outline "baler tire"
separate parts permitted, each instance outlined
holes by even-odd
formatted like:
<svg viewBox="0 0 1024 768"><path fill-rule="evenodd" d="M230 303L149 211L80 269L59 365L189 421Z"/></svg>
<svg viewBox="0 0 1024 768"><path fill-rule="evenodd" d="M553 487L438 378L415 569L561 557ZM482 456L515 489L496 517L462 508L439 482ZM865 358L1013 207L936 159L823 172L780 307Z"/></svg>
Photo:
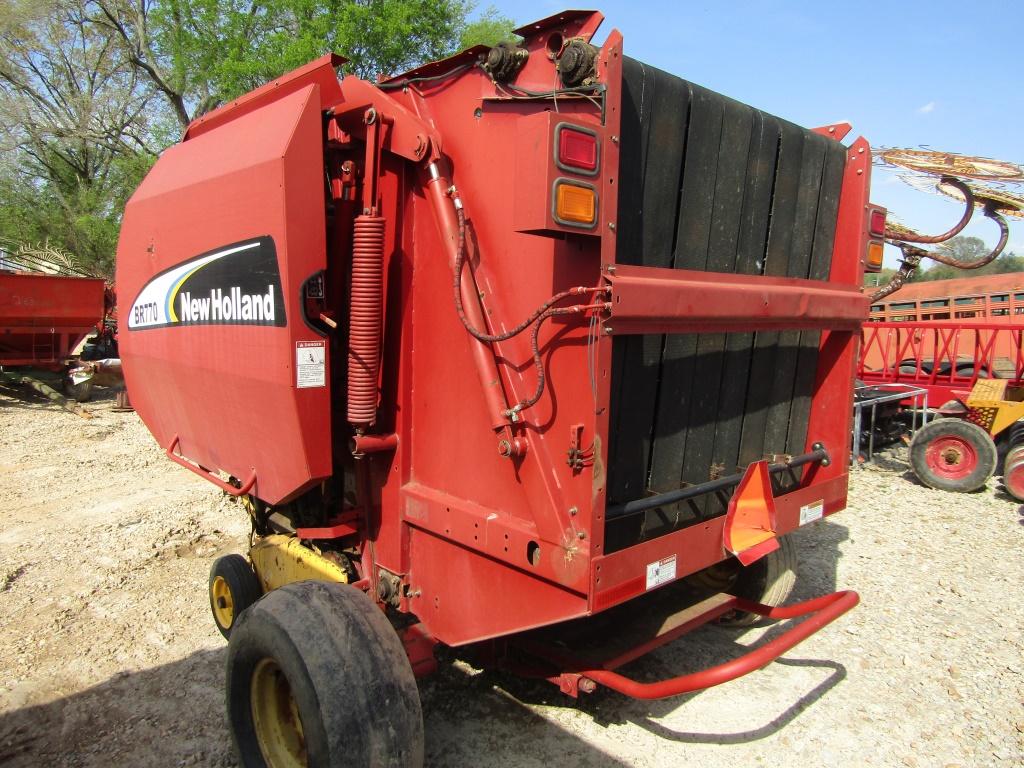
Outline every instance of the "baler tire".
<svg viewBox="0 0 1024 768"><path fill-rule="evenodd" d="M940 418L926 424L916 432L909 448L910 465L914 474L923 485L934 489L955 492L971 492L983 487L995 472L998 458L997 449L989 433L979 426L958 418ZM953 461L937 456L947 443L952 456L960 457Z"/></svg>
<svg viewBox="0 0 1024 768"><path fill-rule="evenodd" d="M249 562L242 555L232 554L218 558L212 565L209 578L208 589L211 610L216 626L225 639L229 639L231 632L242 612L257 601L261 596L260 584Z"/></svg>
<svg viewBox="0 0 1024 768"><path fill-rule="evenodd" d="M793 591L796 581L798 559L794 545L789 537L781 537L779 541L779 548L761 558L750 565L742 568L732 594L756 602L771 606L779 606L785 603ZM757 614L740 611L735 611L722 618L719 623L728 626L738 627L751 626L763 618Z"/></svg>
<svg viewBox="0 0 1024 768"><path fill-rule="evenodd" d="M795 588L798 560L795 547L789 537L779 538L779 548L762 557L750 565L743 567L734 557L690 577L691 581L705 588L729 594L773 607L783 605ZM750 626L761 620L760 615L744 611L731 611L719 619L717 623L724 626L739 627Z"/></svg>
<svg viewBox="0 0 1024 768"><path fill-rule="evenodd" d="M244 768L270 768L293 764L333 768L344 766L368 766L417 767L423 765L424 735L421 706L415 677L399 637L383 613L364 592L347 585L314 581L295 582L272 591L242 614L229 640L226 685L228 718L240 765ZM284 759L267 758L276 751Z"/></svg>

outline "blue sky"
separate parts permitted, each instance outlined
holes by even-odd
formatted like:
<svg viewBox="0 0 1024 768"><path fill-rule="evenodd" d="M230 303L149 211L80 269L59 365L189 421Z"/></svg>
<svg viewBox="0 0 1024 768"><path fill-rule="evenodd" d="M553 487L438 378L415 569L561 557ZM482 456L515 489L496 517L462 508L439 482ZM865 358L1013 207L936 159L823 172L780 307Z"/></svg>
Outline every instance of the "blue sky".
<svg viewBox="0 0 1024 768"><path fill-rule="evenodd" d="M808 127L846 120L875 146L920 147L1024 163L1024 89L1019 82L1021 34L1024 30L1024 4L1018 0L970 4L948 0L872 1L839 4L753 0L654 2L603 1L599 7L606 17L596 41L600 42L614 26L622 32L627 55ZM934 233L952 226L962 210L956 202L910 188L891 173L874 169L871 197L918 231ZM570 6L545 0L497 1L495 7L521 24L545 17ZM996 227L979 215L967 232L994 244ZM1011 221L1010 249L1024 255L1024 220Z"/></svg>

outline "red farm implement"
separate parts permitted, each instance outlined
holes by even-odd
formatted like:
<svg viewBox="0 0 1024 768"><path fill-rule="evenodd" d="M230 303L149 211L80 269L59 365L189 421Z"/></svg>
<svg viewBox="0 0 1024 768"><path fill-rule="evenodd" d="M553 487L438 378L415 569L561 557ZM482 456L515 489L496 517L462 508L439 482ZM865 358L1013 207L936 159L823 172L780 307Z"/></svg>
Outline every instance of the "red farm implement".
<svg viewBox="0 0 1024 768"><path fill-rule="evenodd" d="M1017 423L1024 415L1024 324L1002 320L976 320L868 323L863 327L858 376L867 386L899 385L926 392L925 400L944 417L933 421L917 431L910 446L911 466L918 478L928 486L951 491L972 491L982 486L996 471L1002 453L1004 486L1013 497L1024 501L1024 425Z"/></svg>
<svg viewBox="0 0 1024 768"><path fill-rule="evenodd" d="M243 765L407 765L422 760L422 721L414 676L432 670L435 645L453 646L487 664L551 680L572 697L601 685L642 698L671 696L727 681L763 666L857 604L855 593L840 592L781 608L792 586L793 549L785 534L846 506L850 412L858 335L869 305L860 288L869 241L885 224L869 201L870 149L863 137L844 146L847 124L808 130L631 59L614 30L599 49L589 43L603 16L572 10L518 29L522 43L475 48L377 84L335 74L344 59L326 56L193 122L181 143L163 154L127 206L118 252L122 361L134 406L170 457L240 499L253 521L251 552L216 561L209 595L216 624L229 639L227 684L231 725ZM639 684L621 671L628 662L712 619L748 623L757 618L806 618L762 647L718 668ZM617 618L640 606L640 619Z"/></svg>
<svg viewBox="0 0 1024 768"><path fill-rule="evenodd" d="M97 329L104 316L105 300L105 284L103 279L0 270L0 367L27 366L39 368L60 369L82 340Z"/></svg>
<svg viewBox="0 0 1024 768"><path fill-rule="evenodd" d="M976 320L964 319L953 321L890 322L871 322L863 325L861 348L857 376L867 384L905 384L928 389L928 401L934 408L957 397L959 392L971 389L979 378L1003 378L1018 386L1024 384L1024 323L993 320Z"/></svg>

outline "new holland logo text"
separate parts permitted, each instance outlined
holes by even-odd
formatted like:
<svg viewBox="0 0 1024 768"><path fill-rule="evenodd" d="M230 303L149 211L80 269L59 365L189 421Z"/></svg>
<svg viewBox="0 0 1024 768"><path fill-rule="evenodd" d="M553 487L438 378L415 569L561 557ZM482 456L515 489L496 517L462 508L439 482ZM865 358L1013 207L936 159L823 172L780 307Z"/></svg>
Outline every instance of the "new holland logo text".
<svg viewBox="0 0 1024 768"><path fill-rule="evenodd" d="M193 298L190 292L179 293L180 305L178 315L181 322L188 323L208 321L217 322L234 320L253 321L269 321L272 325L275 318L274 286L268 286L266 294L243 294L241 288L236 286L225 292L218 288L211 291L207 298Z"/></svg>
<svg viewBox="0 0 1024 768"><path fill-rule="evenodd" d="M285 309L274 241L271 237L263 237L222 247L180 263L156 275L145 284L133 303L128 315L129 330L200 325L247 325L286 326Z"/></svg>

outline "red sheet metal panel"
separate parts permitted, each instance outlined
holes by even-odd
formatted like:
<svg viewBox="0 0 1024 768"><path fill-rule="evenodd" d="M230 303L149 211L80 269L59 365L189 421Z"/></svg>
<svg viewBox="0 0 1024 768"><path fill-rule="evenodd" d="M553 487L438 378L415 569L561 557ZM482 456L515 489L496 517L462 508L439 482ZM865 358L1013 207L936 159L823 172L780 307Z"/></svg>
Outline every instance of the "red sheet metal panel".
<svg viewBox="0 0 1024 768"><path fill-rule="evenodd" d="M86 335L94 331L104 315L104 280L98 279L17 272L0 272L0 365L31 365L56 363L70 354Z"/></svg>
<svg viewBox="0 0 1024 768"><path fill-rule="evenodd" d="M304 318L301 298L305 281L326 266L322 147L319 86L312 83L167 150L129 202L118 250L118 287L122 305L120 347L133 404L160 444L167 447L177 438L180 455L205 467L243 478L256 471L256 495L272 504L293 496L331 473L329 344Z"/></svg>

